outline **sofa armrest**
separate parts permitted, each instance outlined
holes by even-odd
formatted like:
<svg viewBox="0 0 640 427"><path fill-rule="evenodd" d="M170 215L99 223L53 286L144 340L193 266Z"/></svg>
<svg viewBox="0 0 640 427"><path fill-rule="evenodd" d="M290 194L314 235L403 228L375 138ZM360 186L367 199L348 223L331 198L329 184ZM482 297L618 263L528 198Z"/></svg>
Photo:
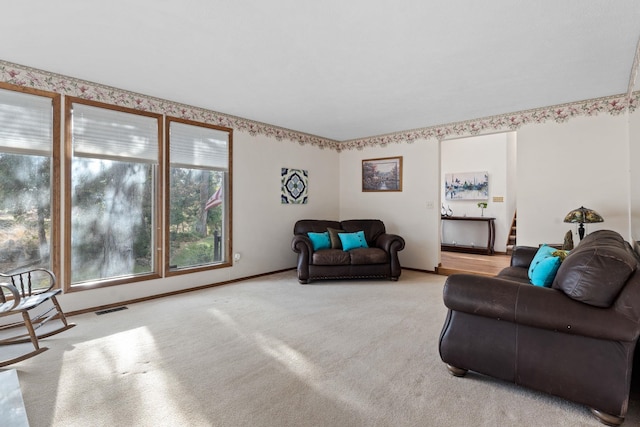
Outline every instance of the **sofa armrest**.
<svg viewBox="0 0 640 427"><path fill-rule="evenodd" d="M308 256L313 253L313 246L308 236L304 235L294 235L291 245L293 251L300 254L305 254Z"/></svg>
<svg viewBox="0 0 640 427"><path fill-rule="evenodd" d="M398 280L402 270L398 256L398 252L404 249L405 243L404 239L400 236L388 233L384 233L377 237L375 242L375 246L382 249L389 254L390 272L390 276L392 280Z"/></svg>
<svg viewBox="0 0 640 427"><path fill-rule="evenodd" d="M379 235L374 244L376 248L377 247L382 249L388 253L395 253L400 251L404 249L405 243L404 239L398 235L387 233Z"/></svg>
<svg viewBox="0 0 640 427"><path fill-rule="evenodd" d="M537 328L607 340L632 341L637 338L637 324L612 308L603 309L573 300L559 290L525 284L499 278L467 274L455 274L448 277L444 289L444 303L449 309L453 310Z"/></svg>
<svg viewBox="0 0 640 427"><path fill-rule="evenodd" d="M297 268L298 280L302 283L307 283L310 275L309 270L309 266L312 260L313 250L313 246L308 236L299 234L300 235L294 235L291 245L293 251L298 253Z"/></svg>
<svg viewBox="0 0 640 427"><path fill-rule="evenodd" d="M529 268L530 265L538 250L538 247L526 246L516 246L513 250L511 258L510 266L515 267Z"/></svg>

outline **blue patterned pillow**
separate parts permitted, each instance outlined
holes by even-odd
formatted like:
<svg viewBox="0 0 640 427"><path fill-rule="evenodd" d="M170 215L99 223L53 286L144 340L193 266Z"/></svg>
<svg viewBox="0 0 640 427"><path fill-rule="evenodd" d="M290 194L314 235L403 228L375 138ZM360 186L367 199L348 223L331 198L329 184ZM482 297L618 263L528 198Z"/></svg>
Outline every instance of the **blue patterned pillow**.
<svg viewBox="0 0 640 427"><path fill-rule="evenodd" d="M351 249L358 248L367 248L368 246L366 241L365 236L363 231L359 231L354 233L337 233L340 239L342 244L343 251L347 251Z"/></svg>
<svg viewBox="0 0 640 427"><path fill-rule="evenodd" d="M331 243L329 237L329 233L327 232L320 233L314 232L308 232L307 234L312 243L314 251L317 251L321 249L327 249L331 248Z"/></svg>

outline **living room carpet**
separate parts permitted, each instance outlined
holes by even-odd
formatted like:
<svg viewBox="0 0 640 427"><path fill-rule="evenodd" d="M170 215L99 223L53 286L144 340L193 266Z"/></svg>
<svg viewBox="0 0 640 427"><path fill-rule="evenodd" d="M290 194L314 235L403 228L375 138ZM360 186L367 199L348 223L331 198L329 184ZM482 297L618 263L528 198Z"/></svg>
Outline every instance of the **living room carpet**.
<svg viewBox="0 0 640 427"><path fill-rule="evenodd" d="M127 309L98 316L92 313L71 317L77 327L45 340L48 351L11 367L17 370L30 427L65 426L374 426L601 426L586 407L474 373L462 378L451 377L438 355L438 338L447 312L442 302L442 285L447 277L405 270L399 281L330 281L299 285L294 270L250 280L130 305ZM640 404L632 399L625 426L640 425Z"/></svg>

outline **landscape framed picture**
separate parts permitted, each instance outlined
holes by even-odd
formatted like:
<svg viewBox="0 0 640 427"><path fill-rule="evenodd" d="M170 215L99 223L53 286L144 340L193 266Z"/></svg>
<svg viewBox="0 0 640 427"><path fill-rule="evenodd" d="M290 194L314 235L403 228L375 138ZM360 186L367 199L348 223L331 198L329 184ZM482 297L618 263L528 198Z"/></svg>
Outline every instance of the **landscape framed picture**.
<svg viewBox="0 0 640 427"><path fill-rule="evenodd" d="M362 160L362 192L371 192L402 191L402 156L397 157L392 157Z"/></svg>
<svg viewBox="0 0 640 427"><path fill-rule="evenodd" d="M486 170L481 172L445 173L445 200L488 200L489 190L489 175Z"/></svg>

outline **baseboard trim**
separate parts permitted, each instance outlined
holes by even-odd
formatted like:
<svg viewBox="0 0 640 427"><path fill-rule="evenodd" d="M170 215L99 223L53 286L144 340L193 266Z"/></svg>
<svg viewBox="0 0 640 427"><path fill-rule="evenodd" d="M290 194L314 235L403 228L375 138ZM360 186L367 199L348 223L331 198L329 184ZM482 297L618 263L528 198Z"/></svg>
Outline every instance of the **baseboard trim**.
<svg viewBox="0 0 640 427"><path fill-rule="evenodd" d="M435 274L437 274L437 271L433 270L418 269L416 268L402 267L402 270L406 270L424 273Z"/></svg>
<svg viewBox="0 0 640 427"><path fill-rule="evenodd" d="M288 271L295 270L295 268L288 268L285 269L238 278L226 281L203 285L191 288L178 290L140 298L132 299L104 305L96 306L80 310L65 312L65 316L73 316L82 314L91 313L98 311L107 310L125 305L137 303L181 294L210 288L244 281L257 278Z"/></svg>
<svg viewBox="0 0 640 427"><path fill-rule="evenodd" d="M495 277L495 274L483 272L474 271L466 270L451 268L438 267L436 274L441 275L448 276L454 274L469 274L483 276L491 277Z"/></svg>

